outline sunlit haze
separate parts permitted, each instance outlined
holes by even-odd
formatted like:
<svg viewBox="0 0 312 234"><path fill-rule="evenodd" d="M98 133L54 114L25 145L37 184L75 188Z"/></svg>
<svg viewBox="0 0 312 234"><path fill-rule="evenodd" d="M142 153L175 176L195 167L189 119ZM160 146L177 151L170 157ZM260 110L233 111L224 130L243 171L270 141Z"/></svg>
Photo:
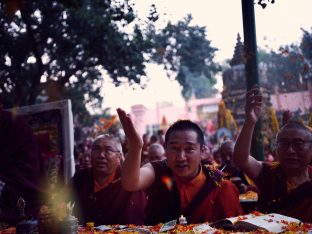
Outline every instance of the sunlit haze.
<svg viewBox="0 0 312 234"><path fill-rule="evenodd" d="M135 6L141 19L147 16L149 12L149 5L155 4L159 14L159 19L156 23L158 28L163 27L169 20L174 23L182 19L189 13L193 16L193 24L201 26L206 26L207 39L211 41L213 46L220 50L216 53L215 61L220 62L232 58L238 32L243 37L243 31L241 5L241 0L143 0L136 0ZM307 30L311 30L312 24L312 0L276 0L274 4L269 3L264 10L260 5L255 4L256 24L257 42L259 47L277 49L282 45L293 43L299 44L302 34L301 28ZM129 110L131 105L138 104L142 104L148 107L155 107L156 103L165 101L172 102L180 106L184 104L183 98L181 97L179 84L175 81L170 81L161 67L154 64L147 66L146 72L149 80L147 86L144 90L136 89L134 90L127 86L115 88L106 76L103 89L104 101L103 108L110 107L114 108L119 107ZM222 86L221 77L218 77L217 89L222 90Z"/></svg>

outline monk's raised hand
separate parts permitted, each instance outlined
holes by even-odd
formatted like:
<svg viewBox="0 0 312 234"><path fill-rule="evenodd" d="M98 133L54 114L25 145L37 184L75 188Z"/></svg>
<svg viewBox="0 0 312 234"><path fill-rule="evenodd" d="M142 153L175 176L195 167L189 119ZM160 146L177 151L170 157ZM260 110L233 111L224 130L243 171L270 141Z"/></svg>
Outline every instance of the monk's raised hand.
<svg viewBox="0 0 312 234"><path fill-rule="evenodd" d="M259 88L255 86L253 88L249 90L246 94L246 101L245 108L246 120L253 121L251 122L256 123L258 119L259 119L261 115L262 105L262 95Z"/></svg>
<svg viewBox="0 0 312 234"><path fill-rule="evenodd" d="M142 148L143 144L143 140L142 139L136 130L132 119L131 115L126 113L123 109L119 108L117 108L117 112L121 123L128 141L128 147L132 148L133 147L138 148Z"/></svg>

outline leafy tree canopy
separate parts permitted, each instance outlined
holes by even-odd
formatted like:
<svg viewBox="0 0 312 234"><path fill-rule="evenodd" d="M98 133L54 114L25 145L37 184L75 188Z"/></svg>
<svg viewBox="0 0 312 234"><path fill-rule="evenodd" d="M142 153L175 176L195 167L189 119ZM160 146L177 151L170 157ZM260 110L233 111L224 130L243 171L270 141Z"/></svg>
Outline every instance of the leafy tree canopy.
<svg viewBox="0 0 312 234"><path fill-rule="evenodd" d="M101 69L105 69L117 86L125 76L131 82L140 83L141 77L145 75L144 68L144 54L149 48L149 43L144 39L142 31L138 25L134 23L135 15L131 6L125 1L114 2L107 1L84 1L74 8L65 6L61 1L22 1L23 5L19 8L21 14L15 14L10 21L5 16L5 3L0 2L0 67L1 73L0 92L7 106L18 105L24 105L36 103L40 95L47 96L49 101L66 98L76 99L80 102L74 102L76 110L83 110L86 103L92 101L100 103L101 98L99 90L101 86ZM126 26L133 30L130 34L125 32L121 28Z"/></svg>
<svg viewBox="0 0 312 234"><path fill-rule="evenodd" d="M303 31L303 36L301 41L300 48L305 58L304 70L307 75L311 80L312 74L312 69L311 71L312 63L312 29L311 27L311 32L302 29Z"/></svg>
<svg viewBox="0 0 312 234"><path fill-rule="evenodd" d="M174 25L169 22L167 26L159 32L155 32L151 37L155 46L152 59L159 64L164 64L166 70L168 70L176 74L176 78L182 87L182 94L185 99L189 99L193 92L199 98L206 97L217 91L211 87L216 83L215 74L220 70L220 66L213 61L217 49L211 46L211 42L206 39L206 27L192 26L191 24L192 18L190 14L183 20Z"/></svg>
<svg viewBox="0 0 312 234"><path fill-rule="evenodd" d="M8 0L0 3L0 95L3 103L8 107L16 105L25 105L68 98L72 100L74 113L83 116L87 114L86 107L87 103L100 106L102 99L100 92L104 71L111 77L116 85L126 82L140 84L145 75L145 62L155 62L161 64L172 73L183 88L183 95L187 100L194 92L197 97L204 97L214 92L212 86L216 83L214 75L221 69L213 60L216 49L210 45L210 41L206 39L206 27L191 26L191 15L174 25L170 23L162 30L156 31L152 23L158 19L156 7L152 5L146 25L139 24L132 6L126 1L96 0L92 1L72 0L34 1ZM9 11L10 19L5 15Z"/></svg>
<svg viewBox="0 0 312 234"><path fill-rule="evenodd" d="M307 65L304 57L299 47L295 45L289 45L280 48L278 52L272 51L268 52L264 50L260 50L258 54L259 56L259 62L266 71L265 73L269 82L271 88L278 86L281 92L292 92L300 90L306 89Z"/></svg>

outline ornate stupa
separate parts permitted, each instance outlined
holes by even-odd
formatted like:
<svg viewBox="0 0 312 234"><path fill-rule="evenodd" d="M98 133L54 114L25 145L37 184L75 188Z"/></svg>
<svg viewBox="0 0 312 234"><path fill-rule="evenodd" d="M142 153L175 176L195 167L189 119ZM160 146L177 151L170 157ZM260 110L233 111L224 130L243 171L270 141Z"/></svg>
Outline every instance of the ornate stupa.
<svg viewBox="0 0 312 234"><path fill-rule="evenodd" d="M237 36L237 42L234 50L234 54L232 60L231 59L230 64L233 68L233 66L242 64L243 61L244 63L244 54L243 56L244 50L244 46L242 42L241 43L241 38L239 34Z"/></svg>
<svg viewBox="0 0 312 234"><path fill-rule="evenodd" d="M245 68L244 59L244 47L243 43L239 34L238 34L233 57L230 62L230 68L224 71L222 75L223 85L222 98L226 106L231 112L238 125L242 124L244 120L244 115L245 111L244 108L245 104L246 82ZM260 86L262 89L266 105L269 105L269 94L266 90L267 82L266 70L259 66L259 74Z"/></svg>

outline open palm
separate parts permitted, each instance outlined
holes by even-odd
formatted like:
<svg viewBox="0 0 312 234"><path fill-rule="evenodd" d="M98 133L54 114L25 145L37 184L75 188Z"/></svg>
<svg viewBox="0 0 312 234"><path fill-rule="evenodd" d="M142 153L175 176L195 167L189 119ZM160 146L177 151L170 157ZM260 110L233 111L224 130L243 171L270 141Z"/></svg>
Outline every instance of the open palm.
<svg viewBox="0 0 312 234"><path fill-rule="evenodd" d="M250 120L255 123L260 118L262 109L262 96L260 92L259 88L255 87L253 88L247 92L246 97L246 106L245 104L246 117L249 121Z"/></svg>
<svg viewBox="0 0 312 234"><path fill-rule="evenodd" d="M143 144L143 140L142 139L136 130L130 114L127 114L123 109L119 108L118 107L117 111L120 121L122 125L129 144L128 147L131 148L142 148Z"/></svg>

